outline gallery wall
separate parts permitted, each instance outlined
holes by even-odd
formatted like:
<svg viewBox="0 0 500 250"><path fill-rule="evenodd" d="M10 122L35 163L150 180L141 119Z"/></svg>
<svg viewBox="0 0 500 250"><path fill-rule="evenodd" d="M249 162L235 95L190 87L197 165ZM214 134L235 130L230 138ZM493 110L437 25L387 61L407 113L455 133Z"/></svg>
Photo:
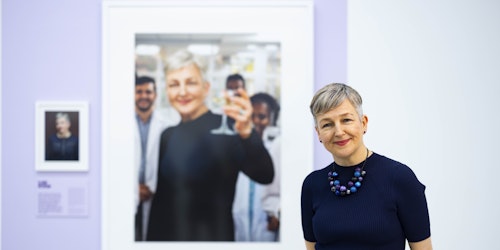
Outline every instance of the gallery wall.
<svg viewBox="0 0 500 250"><path fill-rule="evenodd" d="M458 250L481 249L498 249L497 233L500 220L500 192L497 186L496 176L500 174L500 165L497 160L500 137L500 119L498 115L500 86L500 17L498 13L500 2L484 0L476 1L430 0L416 1L381 0L377 1L348 1L348 81L364 96L364 110L369 118L368 131L364 140L370 149L408 164L425 185L429 207L432 237L434 249L453 249Z"/></svg>
<svg viewBox="0 0 500 250"><path fill-rule="evenodd" d="M2 186L2 249L99 249L100 239L100 106L101 99L100 88L100 1L8 1L3 1L2 12L2 72L9 72L2 75ZM90 172L86 173L35 173L35 101L88 101L90 118L89 129L91 131L89 153ZM37 218L38 181L49 178L63 178L70 182L86 181L88 189L88 216L72 218Z"/></svg>
<svg viewBox="0 0 500 250"><path fill-rule="evenodd" d="M500 194L495 184L500 169L495 157L500 139L500 122L496 110L500 105L499 93L500 19L496 12L500 7L496 1L415 1L411 3L393 0L371 1L343 1L315 0L314 86L315 90L327 83L348 81L365 97L365 113L369 115L369 130L366 136L366 144L373 150L408 164L426 186L431 219L431 227L435 249L490 249L496 245L495 238L496 227L499 222ZM1 93L2 237L2 249L100 249L101 141L100 123L101 111L101 0L77 1L2 0L2 89ZM89 157L90 169L88 173L38 173L34 171L35 102L42 100L76 100L89 102ZM37 218L37 185L41 178L57 178L86 182L88 189L88 215L84 217L66 218ZM311 170L325 165L332 159L315 140L315 163Z"/></svg>
<svg viewBox="0 0 500 250"><path fill-rule="evenodd" d="M77 250L100 249L101 239L101 131L101 0L79 1L64 1L60 0L45 2L29 0L2 0L2 90L1 94L2 140L1 146L2 186L2 232L2 249L73 249ZM89 105L89 171L82 173L45 173L35 172L35 105L36 101L86 101ZM314 88L318 89L326 83L334 81L345 81L347 76L346 59L346 13L347 1L314 0L315 25L314 62L316 66L314 73L315 81ZM87 215L78 217L40 217L38 209L38 187L40 182L46 179L77 183L87 189L88 201ZM329 156L315 143L315 166L304 166L312 169L330 160ZM313 127L304 129L305 133L313 133Z"/></svg>

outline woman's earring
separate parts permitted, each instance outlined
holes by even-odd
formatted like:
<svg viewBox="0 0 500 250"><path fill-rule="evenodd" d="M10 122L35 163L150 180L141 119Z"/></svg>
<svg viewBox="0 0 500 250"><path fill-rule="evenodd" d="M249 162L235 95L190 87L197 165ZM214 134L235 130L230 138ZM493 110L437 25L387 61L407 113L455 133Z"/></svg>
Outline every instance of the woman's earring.
<svg viewBox="0 0 500 250"><path fill-rule="evenodd" d="M320 143L322 143L322 140L319 140Z"/></svg>
<svg viewBox="0 0 500 250"><path fill-rule="evenodd" d="M366 130L365 129L364 134L366 134Z"/></svg>

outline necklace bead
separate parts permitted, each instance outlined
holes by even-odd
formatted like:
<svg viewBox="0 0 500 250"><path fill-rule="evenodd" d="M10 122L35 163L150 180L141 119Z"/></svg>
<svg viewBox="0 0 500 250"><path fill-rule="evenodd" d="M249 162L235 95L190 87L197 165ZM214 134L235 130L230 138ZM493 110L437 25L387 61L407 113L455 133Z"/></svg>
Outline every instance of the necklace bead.
<svg viewBox="0 0 500 250"><path fill-rule="evenodd" d="M333 163L332 171L328 171L328 178L331 191L337 196L344 196L349 195L353 193L356 193L361 186L365 176L366 172L364 168L366 164L369 152L368 148L365 160L363 163L362 167L357 167L355 168L353 176L350 181L348 181L347 185L341 185L341 183L338 179L339 175L335 170L336 162Z"/></svg>

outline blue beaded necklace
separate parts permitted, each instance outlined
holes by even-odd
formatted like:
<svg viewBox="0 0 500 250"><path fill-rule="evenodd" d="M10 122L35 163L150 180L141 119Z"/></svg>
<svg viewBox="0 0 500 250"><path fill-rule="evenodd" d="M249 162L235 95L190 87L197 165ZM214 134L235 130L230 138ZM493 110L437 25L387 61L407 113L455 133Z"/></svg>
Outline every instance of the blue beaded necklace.
<svg viewBox="0 0 500 250"><path fill-rule="evenodd" d="M328 172L328 178L331 190L336 196L346 196L357 192L360 187L366 173L364 169L368 158L369 150L367 149L365 160L361 168L357 167L355 168L354 175L351 179L346 185L342 185L338 179L339 174L335 170L336 164L334 161L332 171Z"/></svg>

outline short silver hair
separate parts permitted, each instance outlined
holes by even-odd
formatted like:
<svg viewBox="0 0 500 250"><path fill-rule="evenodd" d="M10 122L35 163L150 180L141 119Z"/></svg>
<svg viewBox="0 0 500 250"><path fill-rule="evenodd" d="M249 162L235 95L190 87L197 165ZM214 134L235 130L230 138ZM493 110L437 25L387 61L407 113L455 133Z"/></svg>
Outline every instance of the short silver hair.
<svg viewBox="0 0 500 250"><path fill-rule="evenodd" d="M362 119L363 115L362 106L362 99L358 92L354 89L346 84L340 83L331 83L318 90L314 96L310 104L310 110L314 118L315 123L317 116L325 113L332 109L338 107L346 98L353 105L357 112L360 119Z"/></svg>
<svg viewBox="0 0 500 250"><path fill-rule="evenodd" d="M56 115L56 120L61 119L59 118L64 118L66 120L70 123L71 123L70 118L68 114L69 113L59 112Z"/></svg>
<svg viewBox="0 0 500 250"><path fill-rule="evenodd" d="M202 56L197 55L192 53L187 50L179 50L174 53L166 58L164 70L165 76L170 72L176 70L180 69L187 66L192 65L196 66L199 70L204 81L207 81L206 75L207 67L207 59Z"/></svg>

